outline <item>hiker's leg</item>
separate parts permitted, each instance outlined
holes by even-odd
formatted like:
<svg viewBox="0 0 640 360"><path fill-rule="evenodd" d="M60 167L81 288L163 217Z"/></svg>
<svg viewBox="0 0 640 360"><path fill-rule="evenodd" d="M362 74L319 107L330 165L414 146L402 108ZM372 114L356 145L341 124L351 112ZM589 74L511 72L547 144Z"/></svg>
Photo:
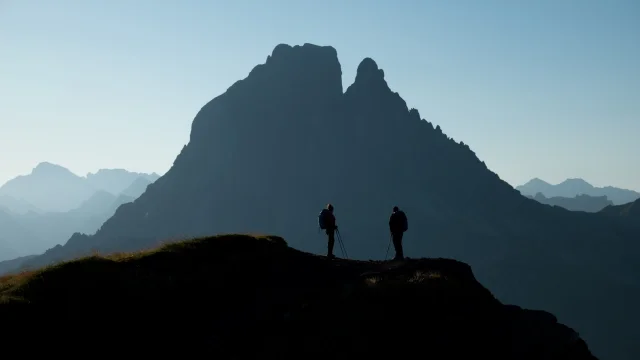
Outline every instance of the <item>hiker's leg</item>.
<svg viewBox="0 0 640 360"><path fill-rule="evenodd" d="M399 233L397 237L398 239L398 250L396 254L397 257L401 259L405 258L404 257L403 250L403 246L402 242L403 238L403 232Z"/></svg>
<svg viewBox="0 0 640 360"><path fill-rule="evenodd" d="M397 233L393 233L392 236L392 240L394 248L395 254L396 254L395 257L397 257L398 251L398 235Z"/></svg>
<svg viewBox="0 0 640 360"><path fill-rule="evenodd" d="M334 235L334 230L332 229L328 230L327 229L328 241L328 255L326 256L331 257L333 254L333 249L335 240Z"/></svg>

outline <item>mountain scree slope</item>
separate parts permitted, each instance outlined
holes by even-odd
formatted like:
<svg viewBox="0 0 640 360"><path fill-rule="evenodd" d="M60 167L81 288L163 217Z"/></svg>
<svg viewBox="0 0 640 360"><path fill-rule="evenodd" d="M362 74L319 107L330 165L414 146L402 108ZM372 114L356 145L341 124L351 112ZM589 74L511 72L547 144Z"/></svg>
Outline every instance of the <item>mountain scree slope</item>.
<svg viewBox="0 0 640 360"><path fill-rule="evenodd" d="M132 203L122 205L94 236L74 235L67 243L26 262L27 266L39 266L96 251L129 251L156 246L159 242L220 233L254 232L279 234L288 239L292 247L319 254L326 251L326 238L318 231L316 214L331 201L349 255L358 259L382 258L389 242L387 220L393 206L398 205L409 216L409 230L405 237L405 253L410 256L439 256L459 259L473 266L478 277L500 300L549 311L582 335L596 355L608 359L640 358L635 332L640 294L635 276L638 269L638 227L617 218L572 212L544 205L523 196L491 171L466 144L450 139L440 128L425 120L386 84L384 71L369 57L359 64L355 82L343 92L341 67L334 47L308 44L294 47L280 43L264 63L253 68L249 75L206 104L194 118L189 142L176 158L171 169Z"/></svg>

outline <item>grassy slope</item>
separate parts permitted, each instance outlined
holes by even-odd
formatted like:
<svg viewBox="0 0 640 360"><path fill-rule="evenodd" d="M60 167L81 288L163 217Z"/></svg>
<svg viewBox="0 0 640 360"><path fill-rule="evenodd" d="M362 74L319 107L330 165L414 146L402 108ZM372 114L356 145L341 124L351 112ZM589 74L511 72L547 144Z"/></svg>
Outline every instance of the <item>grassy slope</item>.
<svg viewBox="0 0 640 360"><path fill-rule="evenodd" d="M84 344L122 349L144 348L149 340L163 345L160 353L174 346L202 353L288 357L323 356L333 358L348 356L377 356L391 352L428 354L430 358L478 357L536 359L549 352L563 359L590 359L586 346L566 327L556 323L552 315L500 304L475 278L467 264L445 259L410 260L403 263L333 260L301 252L288 247L283 238L268 236L225 235L170 244L154 250L132 254L121 254L107 258L94 256L0 279L1 310L18 309L17 305L27 303L55 306L56 313L70 323L60 334L46 332L46 339L53 340L58 335Z"/></svg>

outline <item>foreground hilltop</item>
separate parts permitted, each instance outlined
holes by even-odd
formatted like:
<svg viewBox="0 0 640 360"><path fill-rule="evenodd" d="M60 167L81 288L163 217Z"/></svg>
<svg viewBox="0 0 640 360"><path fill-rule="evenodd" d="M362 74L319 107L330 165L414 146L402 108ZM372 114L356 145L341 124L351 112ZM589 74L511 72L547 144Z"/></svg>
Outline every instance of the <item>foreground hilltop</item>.
<svg viewBox="0 0 640 360"><path fill-rule="evenodd" d="M424 354L430 358L553 359L593 359L586 345L573 330L557 322L554 316L542 311L532 311L501 304L476 280L469 265L449 259L423 259L394 262L332 260L291 249L282 238L273 236L257 237L241 235L228 235L170 244L155 250L106 258L94 256L60 264L46 269L6 278L0 283L0 310L11 310L16 304L27 303L56 307L67 321L77 324L66 328L62 336L89 345L102 343L109 334L109 347L135 350L147 347L146 339L153 339L155 344L165 344L162 349L187 346L189 351L198 351L210 354L275 358L301 358L322 356L334 358L356 355L360 358L385 354ZM95 318L109 319L111 313L131 322L110 326ZM79 325L75 320L87 316L90 309L97 315ZM145 320L153 314L163 325ZM44 337L52 341L57 336L48 332Z"/></svg>

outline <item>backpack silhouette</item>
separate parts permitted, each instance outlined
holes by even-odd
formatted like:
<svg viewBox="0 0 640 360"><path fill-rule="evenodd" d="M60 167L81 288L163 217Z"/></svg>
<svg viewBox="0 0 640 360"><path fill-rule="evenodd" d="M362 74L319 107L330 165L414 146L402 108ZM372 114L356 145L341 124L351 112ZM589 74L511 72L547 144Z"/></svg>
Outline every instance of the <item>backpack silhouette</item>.
<svg viewBox="0 0 640 360"><path fill-rule="evenodd" d="M319 213L318 218L318 224L321 230L326 230L329 220L328 220L331 215L329 210L325 208Z"/></svg>
<svg viewBox="0 0 640 360"><path fill-rule="evenodd" d="M404 211L400 210L399 213L400 218L402 227L402 231L405 232L408 230L408 220Z"/></svg>
<svg viewBox="0 0 640 360"><path fill-rule="evenodd" d="M408 229L408 220L404 211L400 210L399 210L392 215L393 223L393 228L397 228L399 227L402 232L406 232Z"/></svg>

